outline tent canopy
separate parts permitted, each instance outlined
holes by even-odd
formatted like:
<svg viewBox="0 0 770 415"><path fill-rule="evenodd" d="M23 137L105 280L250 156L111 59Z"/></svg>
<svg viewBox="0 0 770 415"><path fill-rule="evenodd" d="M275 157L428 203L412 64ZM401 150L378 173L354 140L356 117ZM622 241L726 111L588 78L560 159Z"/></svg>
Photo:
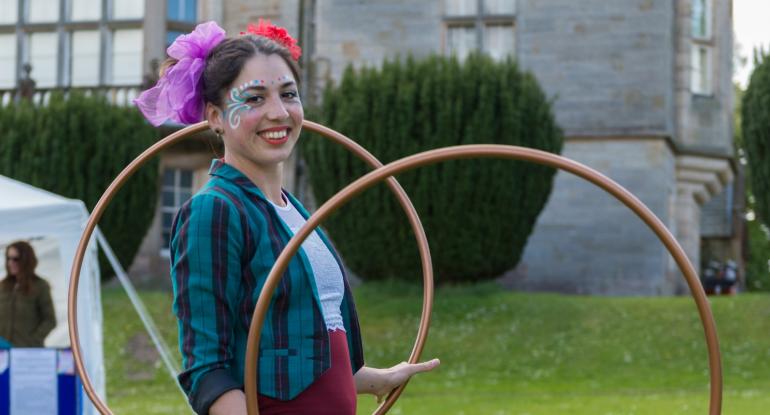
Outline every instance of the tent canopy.
<svg viewBox="0 0 770 415"><path fill-rule="evenodd" d="M65 198L8 178L0 175L0 211L2 215L0 231L0 236L27 236L36 237L42 235L62 235L78 233L78 239L82 228L84 213L87 218L87 211L82 201Z"/></svg>
<svg viewBox="0 0 770 415"><path fill-rule="evenodd" d="M27 240L35 248L39 263L36 273L49 282L56 312L57 326L45 340L46 347L69 347L67 316L67 296L70 269L88 214L85 204L79 200L69 199L0 175L0 249L4 251L6 246L16 240ZM92 237L83 262L78 293L78 325L81 345L87 370L98 393L103 397L105 392L102 332L102 315L100 289L100 278L96 244ZM5 276L5 256L0 254L1 272Z"/></svg>

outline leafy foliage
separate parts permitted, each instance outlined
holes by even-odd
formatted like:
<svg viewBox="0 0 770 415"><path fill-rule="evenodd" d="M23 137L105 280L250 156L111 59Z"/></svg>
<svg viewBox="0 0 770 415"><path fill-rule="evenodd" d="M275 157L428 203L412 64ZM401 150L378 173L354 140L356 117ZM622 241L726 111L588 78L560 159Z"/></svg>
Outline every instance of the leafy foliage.
<svg viewBox="0 0 770 415"><path fill-rule="evenodd" d="M326 88L322 106L318 110L320 122L352 138L385 163L413 154L441 147L483 143L525 146L557 153L561 151L563 136L553 117L550 104L533 76L520 70L514 61L495 62L489 56L471 55L462 65L457 59L434 56L418 62L412 59L385 62L381 68L347 69L338 86ZM554 169L506 160L474 159L439 163L399 175L398 179L412 200L428 235L437 281L481 280L494 277L515 266L551 189ZM327 222L329 231L350 268L364 279L409 278L419 270L419 259L413 234L404 214L388 188L382 184L363 193ZM308 140L305 153L311 172L311 182L317 201L323 201L371 169L345 150L323 140Z"/></svg>
<svg viewBox="0 0 770 415"><path fill-rule="evenodd" d="M742 140L746 153L752 190L756 200L754 208L758 218L766 225L770 225L770 61L767 54L761 53L755 58L756 64L742 102Z"/></svg>
<svg viewBox="0 0 770 415"><path fill-rule="evenodd" d="M748 252L749 257L746 264L747 288L753 291L770 291L770 237L767 227L770 223L770 62L761 51L755 58L755 68L748 87L741 97L740 90L736 117L739 121L735 129L735 139L740 151L745 155L747 162L747 207L753 215L747 222Z"/></svg>
<svg viewBox="0 0 770 415"><path fill-rule="evenodd" d="M15 179L66 197L83 200L90 211L110 183L127 164L157 139L157 131L147 124L135 109L113 106L101 97L87 96L74 92L65 97L61 94L53 95L47 105L36 106L24 101L0 109L0 173ZM126 268L130 265L154 216L158 184L158 162L151 162L138 171L113 200L100 221L100 228L110 242L120 261ZM101 269L111 269L103 260Z"/></svg>

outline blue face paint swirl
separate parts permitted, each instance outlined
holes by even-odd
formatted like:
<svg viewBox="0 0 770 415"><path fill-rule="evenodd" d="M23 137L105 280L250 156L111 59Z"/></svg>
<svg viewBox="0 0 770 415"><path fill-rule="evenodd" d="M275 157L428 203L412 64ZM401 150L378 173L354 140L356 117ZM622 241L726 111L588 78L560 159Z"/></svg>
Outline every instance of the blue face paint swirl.
<svg viewBox="0 0 770 415"><path fill-rule="evenodd" d="M247 89L260 85L264 82L260 80L255 80L245 83L238 87L230 89L230 98L225 113L231 129L235 129L240 125L241 117L241 112L249 110L251 106L246 102L251 95L244 93Z"/></svg>
<svg viewBox="0 0 770 415"><path fill-rule="evenodd" d="M229 99L224 114L231 128L236 129L240 125L241 117L241 113L253 109L251 105L248 100L255 95L247 92L250 88L267 84L264 80L253 80L231 89ZM288 81L293 81L293 77L289 75L283 75L269 82L272 84L281 83Z"/></svg>

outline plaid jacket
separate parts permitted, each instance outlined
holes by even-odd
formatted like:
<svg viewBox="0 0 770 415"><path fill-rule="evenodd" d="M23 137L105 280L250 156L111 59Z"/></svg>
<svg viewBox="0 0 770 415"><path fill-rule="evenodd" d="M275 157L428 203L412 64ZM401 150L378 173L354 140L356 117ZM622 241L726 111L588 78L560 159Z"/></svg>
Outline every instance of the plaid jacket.
<svg viewBox="0 0 770 415"><path fill-rule="evenodd" d="M258 296L272 266L292 234L261 192L249 179L233 167L215 159L209 172L212 177L204 187L180 209L172 225L171 268L174 298L173 310L178 320L179 341L184 368L178 379L196 413L206 414L211 404L226 391L243 387L246 342L250 323ZM312 270L305 253L300 249L290 263L272 298L261 336L259 362L259 393L276 399L287 400L294 398L330 367L329 339ZM354 374L363 365L363 354L358 320L349 285L343 269L345 292L341 307ZM340 264L339 258L326 236L318 229L318 233ZM308 214L298 201L289 194L290 202L307 218Z"/></svg>

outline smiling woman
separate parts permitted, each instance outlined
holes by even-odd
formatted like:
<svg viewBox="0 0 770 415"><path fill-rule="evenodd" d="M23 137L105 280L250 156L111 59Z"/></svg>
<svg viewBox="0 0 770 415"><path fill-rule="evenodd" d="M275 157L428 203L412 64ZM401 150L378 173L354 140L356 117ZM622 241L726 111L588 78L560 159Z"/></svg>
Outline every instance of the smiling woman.
<svg viewBox="0 0 770 415"><path fill-rule="evenodd" d="M210 102L206 106L207 119L216 132L222 135L226 150L224 159L227 164L235 167L265 192L265 196L271 201L279 205L286 205L281 196L282 162L289 157L298 139L304 115L295 77L285 59L275 54L257 54L246 60L237 78L229 83L239 86L230 88L224 112L216 105ZM278 186L270 186L267 182L275 182Z"/></svg>
<svg viewBox="0 0 770 415"><path fill-rule="evenodd" d="M296 230L302 227L309 216L298 200L281 187L283 167L299 138L304 115L298 90L300 49L284 29L261 21L239 37L226 38L223 30L212 22L200 24L193 33L178 37L168 50L171 59L163 65L158 85L144 92L135 103L155 126L170 120L188 125L205 119L224 143L225 157L212 161L209 182L181 208L173 222L170 249L174 303L184 368L178 379L196 412L202 414L247 414L243 387L248 331L256 303L271 267ZM338 255L321 229L314 231L292 262L272 300L259 345L259 411L263 414L292 413L355 414L356 393L369 393L381 398L418 372L431 370L438 365L438 360L417 364L402 363L385 370L364 366L359 324L348 281Z"/></svg>

